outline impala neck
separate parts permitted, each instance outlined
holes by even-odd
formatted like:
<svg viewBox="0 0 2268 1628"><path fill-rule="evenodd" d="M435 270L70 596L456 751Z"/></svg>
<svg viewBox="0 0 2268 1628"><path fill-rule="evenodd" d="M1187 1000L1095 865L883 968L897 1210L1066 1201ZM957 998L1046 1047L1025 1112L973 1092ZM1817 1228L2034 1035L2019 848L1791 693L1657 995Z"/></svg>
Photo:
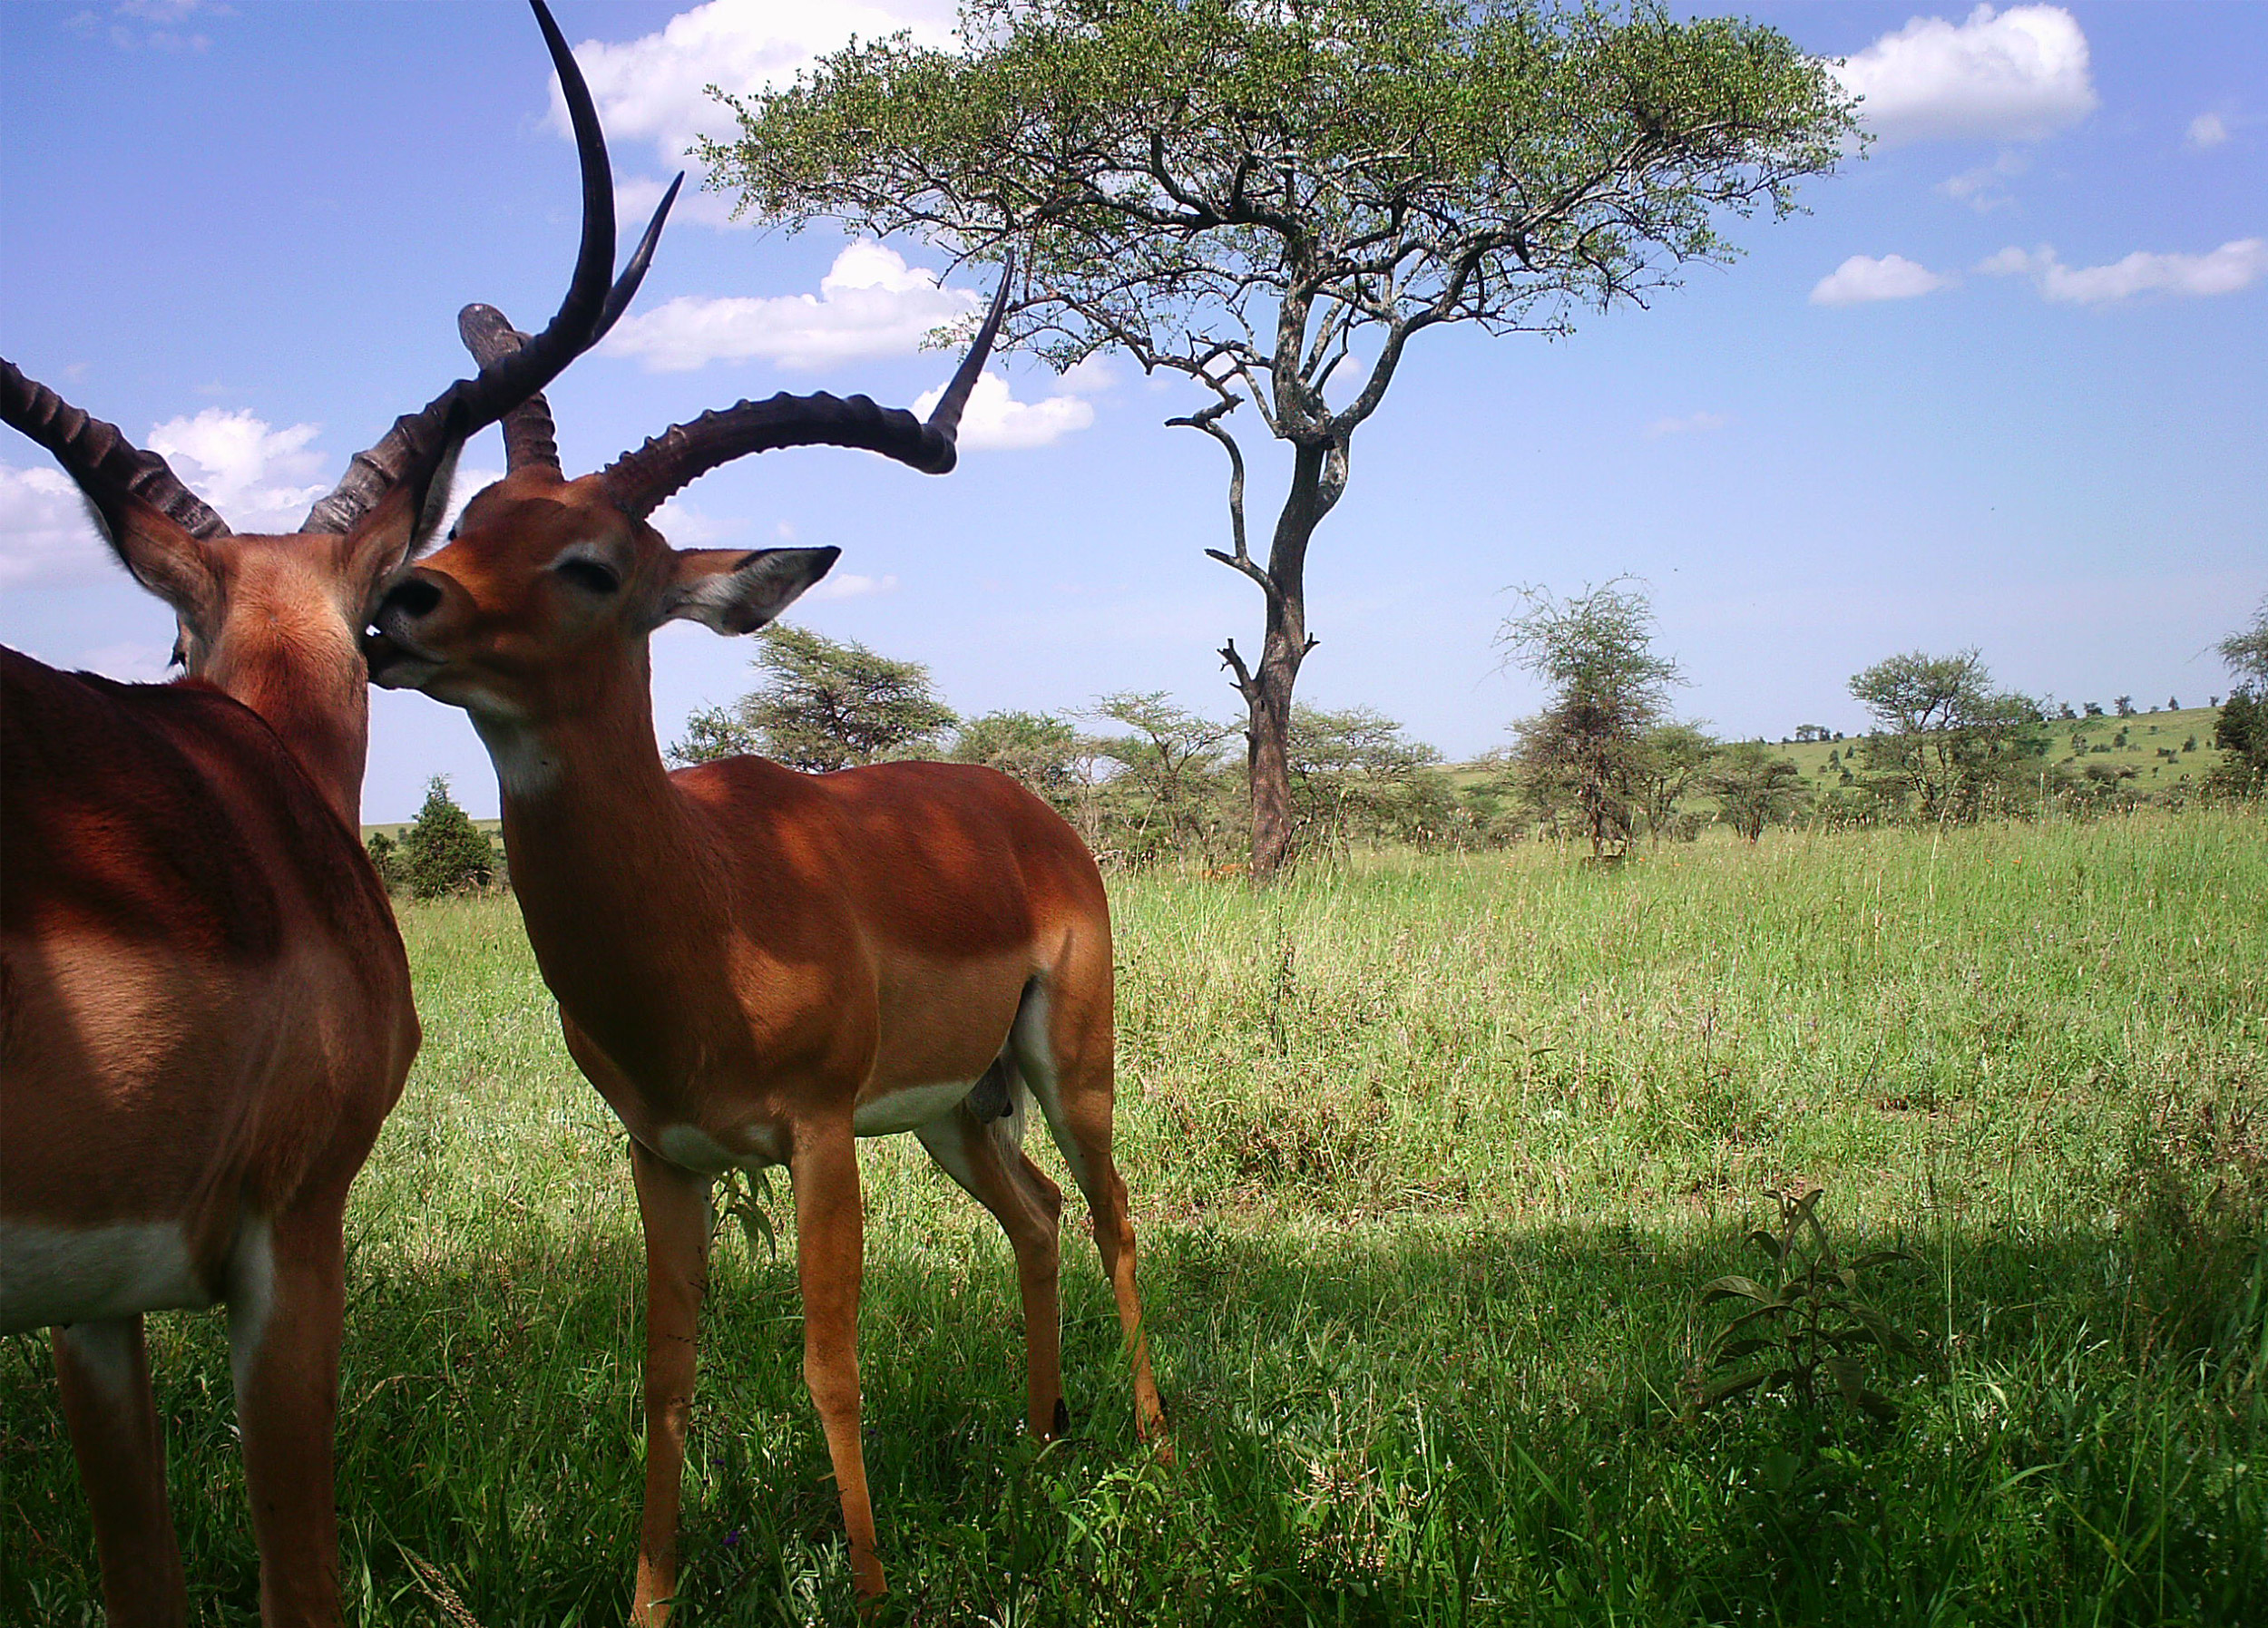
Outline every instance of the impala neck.
<svg viewBox="0 0 2268 1628"><path fill-rule="evenodd" d="M641 645L623 670L576 697L576 705L541 723L474 715L498 773L511 878L543 977L567 1016L627 1068L643 1062L666 1069L689 1041L673 1015L699 995L683 981L714 960L655 952L658 945L697 946L716 935L723 920L714 857L694 830L685 800L669 778L653 729L647 656Z"/></svg>
<svg viewBox="0 0 2268 1628"><path fill-rule="evenodd" d="M368 672L350 636L341 636L337 651L324 650L318 658L279 639L271 647L210 669L200 677L265 720L288 748L327 803L352 832L359 833L362 789L368 748Z"/></svg>

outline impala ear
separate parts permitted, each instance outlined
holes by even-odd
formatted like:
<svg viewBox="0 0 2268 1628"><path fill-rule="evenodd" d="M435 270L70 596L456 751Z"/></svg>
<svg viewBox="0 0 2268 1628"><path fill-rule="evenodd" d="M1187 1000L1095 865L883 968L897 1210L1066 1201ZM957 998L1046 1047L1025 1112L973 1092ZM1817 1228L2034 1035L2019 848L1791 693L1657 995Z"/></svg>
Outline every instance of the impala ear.
<svg viewBox="0 0 2268 1628"><path fill-rule="evenodd" d="M130 572L142 586L166 601L187 626L206 635L219 600L218 580L203 543L162 512L130 497L104 511L89 499L87 511Z"/></svg>
<svg viewBox="0 0 2268 1628"><path fill-rule="evenodd" d="M726 635L747 634L767 624L830 569L841 552L838 548L778 549L748 551L730 550L675 550L675 575L664 596L660 620L691 619Z"/></svg>

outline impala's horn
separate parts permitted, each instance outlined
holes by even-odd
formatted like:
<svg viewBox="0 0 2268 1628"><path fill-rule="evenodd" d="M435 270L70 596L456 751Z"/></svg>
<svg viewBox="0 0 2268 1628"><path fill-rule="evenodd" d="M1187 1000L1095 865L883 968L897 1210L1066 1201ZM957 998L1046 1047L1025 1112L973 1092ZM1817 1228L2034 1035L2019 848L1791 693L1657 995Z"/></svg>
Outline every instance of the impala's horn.
<svg viewBox="0 0 2268 1628"><path fill-rule="evenodd" d="M558 473L562 469L554 423L545 396L539 391L508 411L502 420L508 473L536 466ZM457 324L462 339L484 371L523 349L528 341L495 307L475 303L462 309ZM595 345L621 317L650 263L664 218L685 178L681 172L670 186L650 225L611 296L587 346Z"/></svg>
<svg viewBox="0 0 2268 1628"><path fill-rule="evenodd" d="M47 450L65 470L98 512L112 540L125 534L124 504L132 499L157 511L201 541L230 533L220 516L187 489L160 453L134 447L115 426L69 405L47 387L24 375L13 363L0 358L0 419Z"/></svg>
<svg viewBox="0 0 2268 1628"><path fill-rule="evenodd" d="M926 423L902 409L884 409L863 395L844 400L824 393L797 397L784 394L705 414L694 421L674 426L610 464L600 476L610 497L626 514L642 521L671 495L702 474L744 455L796 445L833 445L870 450L927 473L943 474L955 467L958 421L989 356L1005 312L1015 261L1010 252L997 293L971 347Z"/></svg>
<svg viewBox="0 0 2268 1628"><path fill-rule="evenodd" d="M377 445L355 456L339 485L311 510L302 529L310 532L346 532L398 485L417 489L421 508L433 508L435 478L453 459L464 440L542 389L591 343L633 294L676 189L665 197L647 231L644 248L611 290L608 281L616 247L612 182L604 141L588 88L543 0L530 0L562 86L581 161L584 220L578 258L566 297L545 331L471 380L459 380L418 413L403 416Z"/></svg>

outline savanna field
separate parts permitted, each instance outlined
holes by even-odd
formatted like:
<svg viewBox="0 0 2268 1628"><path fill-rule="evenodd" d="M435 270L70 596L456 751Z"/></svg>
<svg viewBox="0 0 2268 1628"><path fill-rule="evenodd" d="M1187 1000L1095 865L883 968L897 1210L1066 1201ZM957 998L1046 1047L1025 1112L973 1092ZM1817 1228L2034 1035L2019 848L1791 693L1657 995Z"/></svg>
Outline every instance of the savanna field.
<svg viewBox="0 0 2268 1628"><path fill-rule="evenodd" d="M862 1339L868 1466L893 1592L875 1620L925 1623L2243 1623L2268 1615L2268 833L2258 812L2201 809L2098 821L1704 840L1602 869L1537 845L1467 858L1363 856L1264 892L1192 876L1119 877L1120 1160L1134 1188L1145 1302L1178 1460L1163 1466L1137 1445L1116 1323L1083 1224L1066 1222L1065 1356L1073 1436L1042 1452L1022 1436L1022 1331L1006 1243L908 1137L863 1144L869 1216ZM567 1058L508 896L401 906L427 1039L352 1206L338 1488L350 1613L367 1624L612 1624L627 1611L640 1479L641 1253L621 1133ZM728 1224L713 1268L687 1492L685 1622L854 1622L824 1444L807 1398L783 1182L778 1256ZM1751 1301L1702 1296L1725 1273L1779 1281L1749 1233L1811 1187L1839 1261L1901 1251L1828 1286L1913 1350L1864 1341L1864 1380L1896 1413L1766 1382L1696 1410L1696 1388L1794 1350L1725 1351L1716 1337ZM152 1318L153 1363L196 1620L253 1623L258 1598L220 1313ZM92 1544L42 1335L0 1353L2 1623L99 1622Z"/></svg>

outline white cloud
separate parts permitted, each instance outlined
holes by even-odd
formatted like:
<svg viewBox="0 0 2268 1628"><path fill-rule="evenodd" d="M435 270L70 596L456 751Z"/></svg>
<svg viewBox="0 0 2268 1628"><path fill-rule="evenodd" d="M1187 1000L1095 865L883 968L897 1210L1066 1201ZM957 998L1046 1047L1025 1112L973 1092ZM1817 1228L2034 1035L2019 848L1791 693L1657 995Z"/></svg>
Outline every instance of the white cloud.
<svg viewBox="0 0 2268 1628"><path fill-rule="evenodd" d="M894 573L875 577L845 572L830 573L804 596L812 600L843 600L894 592L899 585L899 579Z"/></svg>
<svg viewBox="0 0 2268 1628"><path fill-rule="evenodd" d="M963 414L957 442L962 450L1021 450L1045 445L1091 424L1094 415L1090 403L1067 391L1031 404L1015 401L1006 379L988 371L978 379ZM944 394L942 385L922 394L912 409L917 416L926 417Z"/></svg>
<svg viewBox="0 0 2268 1628"><path fill-rule="evenodd" d="M697 136L728 137L736 130L728 112L705 91L711 83L736 94L788 84L820 54L839 49L855 36L871 41L909 28L921 44L940 47L951 44L952 0L893 0L885 6L851 2L820 5L808 0L712 0L672 17L660 32L620 44L586 40L574 50L611 141L652 140L668 171L686 166L686 151ZM553 85L552 121L562 136L568 132L563 100Z"/></svg>
<svg viewBox="0 0 2268 1628"><path fill-rule="evenodd" d="M304 423L276 431L250 411L206 408L191 418L177 417L154 425L142 444L164 456L181 480L220 513L232 529L251 533L296 531L308 508L329 490L330 483L323 478L328 459L309 448L320 426Z"/></svg>
<svg viewBox="0 0 2268 1628"><path fill-rule="evenodd" d="M973 291L942 288L933 271L909 267L901 256L878 243L861 239L846 247L821 284L820 294L763 298L679 297L648 313L626 317L601 346L604 352L639 356L649 372L688 371L715 360L738 361L761 357L792 368L817 368L845 360L913 354L931 331L976 310L982 297Z"/></svg>
<svg viewBox="0 0 2268 1628"><path fill-rule="evenodd" d="M2019 151L2005 149L1990 164L1980 165L1949 178L1936 189L1941 193L1966 204L1981 214L2013 205L2014 200L2003 183L2028 171L2030 160Z"/></svg>
<svg viewBox="0 0 2268 1628"><path fill-rule="evenodd" d="M1645 434L1649 439L1674 434L1703 433L1721 428L1729 421L1725 414L1699 411L1684 416L1667 416L1656 420L1647 427Z"/></svg>
<svg viewBox="0 0 2268 1628"><path fill-rule="evenodd" d="M2064 266L2051 245L2030 250L2009 247L1982 261L1976 269L1989 275L2029 275L2044 298L2058 303L2105 304L2147 293L2192 297L2215 296L2240 291L2268 274L2268 239L2254 238L2231 241L2204 255L2137 251L2107 266L2076 268Z"/></svg>
<svg viewBox="0 0 2268 1628"><path fill-rule="evenodd" d="M159 683L173 676L170 648L125 641L84 650L73 666L124 683Z"/></svg>
<svg viewBox="0 0 2268 1628"><path fill-rule="evenodd" d="M1920 297L1948 286L1953 279L1898 255L1892 254L1878 258L1862 255L1853 255L1814 286L1808 298L1812 304L1834 307Z"/></svg>
<svg viewBox="0 0 2268 1628"><path fill-rule="evenodd" d="M1941 18L1916 18L1849 59L1837 73L1845 88L1863 97L1861 117L1886 142L1967 137L2037 141L2075 123L2093 111L2099 102L2091 83L2088 43L2076 20L2060 6L2028 4L1997 12L1991 5L1979 5L1960 25Z"/></svg>
<svg viewBox="0 0 2268 1628"><path fill-rule="evenodd" d="M19 469L0 464L0 590L58 585L97 579L115 566L115 559L92 523L75 484L57 468L43 467Z"/></svg>
<svg viewBox="0 0 2268 1628"><path fill-rule="evenodd" d="M2201 151L2220 145L2229 141L2231 133L2226 121L2217 112L2208 112L2200 114L2191 121L2185 133L2186 144Z"/></svg>
<svg viewBox="0 0 2268 1628"><path fill-rule="evenodd" d="M488 486L503 478L505 471L459 466L455 472L448 502L436 536L445 538L454 527L469 502Z"/></svg>

